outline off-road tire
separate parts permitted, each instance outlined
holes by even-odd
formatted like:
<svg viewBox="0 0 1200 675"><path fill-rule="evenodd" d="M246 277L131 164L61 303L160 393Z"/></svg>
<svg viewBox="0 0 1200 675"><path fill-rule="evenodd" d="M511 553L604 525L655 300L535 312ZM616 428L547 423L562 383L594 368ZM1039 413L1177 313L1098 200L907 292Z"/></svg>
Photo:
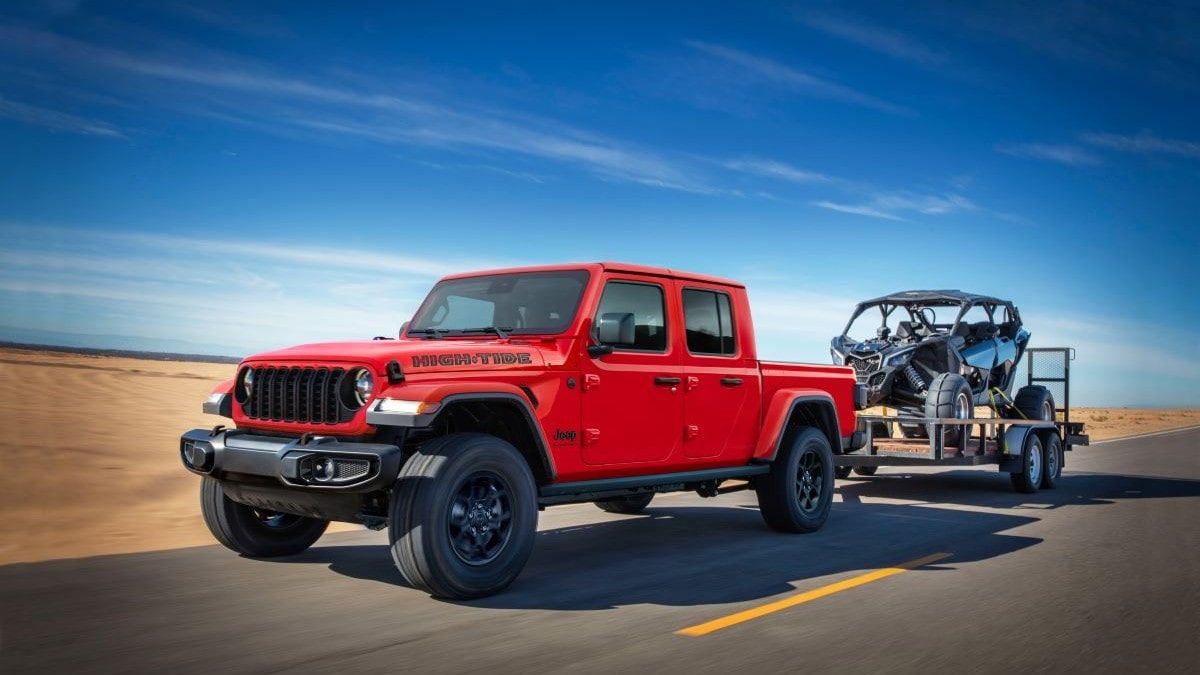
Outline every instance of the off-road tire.
<svg viewBox="0 0 1200 675"><path fill-rule="evenodd" d="M1013 401L1014 406L1019 413L1018 417L1031 420L1040 420L1055 421L1055 406L1052 394L1046 387L1035 385L1027 385L1019 390Z"/></svg>
<svg viewBox="0 0 1200 675"><path fill-rule="evenodd" d="M878 466L858 466L853 468L856 475L867 477L874 476L877 472Z"/></svg>
<svg viewBox="0 0 1200 675"><path fill-rule="evenodd" d="M1022 493L1035 493L1040 486L1044 472L1044 454L1042 441L1038 433L1030 432L1026 437L1021 457L1020 470L1010 474L1011 481L1015 490Z"/></svg>
<svg viewBox="0 0 1200 675"><path fill-rule="evenodd" d="M835 467L835 471L834 471L836 479L845 479L849 477L854 467L844 466Z"/></svg>
<svg viewBox="0 0 1200 675"><path fill-rule="evenodd" d="M968 382L958 373L942 373L935 378L929 388L926 399L924 412L926 418L958 418L965 419L973 417L974 413L973 397ZM945 425L945 443L950 446L959 446L964 433L970 434L970 427L955 425ZM928 428L927 433L932 434L934 429Z"/></svg>
<svg viewBox="0 0 1200 675"><path fill-rule="evenodd" d="M647 493L608 498L595 501L595 505L602 510L611 513L632 515L642 513L656 495L652 492Z"/></svg>
<svg viewBox="0 0 1200 675"><path fill-rule="evenodd" d="M403 465L390 504L389 540L394 561L406 582L435 596L450 599L469 599L495 594L510 585L521 572L533 548L538 517L536 484L531 470L518 450L503 439L480 433L455 433L434 439L421 446ZM492 554L479 550L480 557L472 562L470 553L463 550L461 541L473 538L476 528L487 533L484 540L496 548ZM489 515L490 522L476 522L467 517L476 514ZM475 488L481 484L487 486L477 500ZM460 506L465 503L471 504L467 516Z"/></svg>
<svg viewBox="0 0 1200 675"><path fill-rule="evenodd" d="M756 478L755 485L761 514L768 526L778 531L792 533L807 533L819 530L828 517L834 488L834 471L832 451L828 438L819 429L807 427L800 430L787 448L781 448L771 466L770 472ZM809 474L806 482L802 468L802 460ZM817 490L815 497L812 491L814 485Z"/></svg>
<svg viewBox="0 0 1200 675"><path fill-rule="evenodd" d="M293 555L303 552L319 539L327 528L330 521L294 515L277 513L261 510L230 500L224 493L219 480L205 475L202 479L200 491L202 515L206 525L218 542L230 549L246 557L265 558Z"/></svg>
<svg viewBox="0 0 1200 675"><path fill-rule="evenodd" d="M1042 435L1043 455L1043 475L1040 488L1045 489L1055 489L1061 477L1064 459L1062 443L1057 433L1047 432Z"/></svg>

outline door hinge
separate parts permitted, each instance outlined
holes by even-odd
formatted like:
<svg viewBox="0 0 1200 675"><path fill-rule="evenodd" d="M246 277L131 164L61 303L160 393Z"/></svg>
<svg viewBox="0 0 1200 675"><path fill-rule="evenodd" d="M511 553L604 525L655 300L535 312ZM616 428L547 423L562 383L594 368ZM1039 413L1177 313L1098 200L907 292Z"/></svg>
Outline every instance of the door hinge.
<svg viewBox="0 0 1200 675"><path fill-rule="evenodd" d="M583 430L583 445L589 445L598 442L600 438L600 430L596 428L587 428Z"/></svg>
<svg viewBox="0 0 1200 675"><path fill-rule="evenodd" d="M596 388L600 386L600 379L599 375L591 374L587 374L584 376L583 389L586 391Z"/></svg>
<svg viewBox="0 0 1200 675"><path fill-rule="evenodd" d="M694 376L690 376L686 378L686 384L685 391L692 391L698 388L700 384L700 379Z"/></svg>
<svg viewBox="0 0 1200 675"><path fill-rule="evenodd" d="M700 433L700 427L697 425L686 425L685 430L685 439L690 440L694 439L698 437Z"/></svg>

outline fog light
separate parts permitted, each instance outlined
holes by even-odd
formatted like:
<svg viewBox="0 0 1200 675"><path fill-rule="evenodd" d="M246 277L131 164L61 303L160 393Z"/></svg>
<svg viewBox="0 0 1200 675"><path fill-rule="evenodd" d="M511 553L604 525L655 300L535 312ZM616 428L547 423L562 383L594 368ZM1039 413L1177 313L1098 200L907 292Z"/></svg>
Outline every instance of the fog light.
<svg viewBox="0 0 1200 675"><path fill-rule="evenodd" d="M326 457L317 461L314 465L312 474L314 479L319 482L327 482L335 477L336 473L336 463L334 459Z"/></svg>

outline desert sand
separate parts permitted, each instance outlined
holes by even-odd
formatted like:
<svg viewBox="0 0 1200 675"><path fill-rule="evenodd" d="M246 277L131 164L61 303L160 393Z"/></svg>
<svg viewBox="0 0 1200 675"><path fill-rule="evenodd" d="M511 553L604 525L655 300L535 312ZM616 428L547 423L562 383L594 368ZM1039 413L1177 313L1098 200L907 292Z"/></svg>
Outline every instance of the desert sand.
<svg viewBox="0 0 1200 675"><path fill-rule="evenodd" d="M217 424L222 420L201 413L201 404L214 386L235 373L234 365L191 362L177 362L0 348L0 408L2 412L5 470L0 472L0 564L154 550L214 544L199 515L198 478L182 469L177 458L178 434L183 430ZM1077 410L1074 417L1087 423L1095 440L1200 424L1200 410L1099 408ZM330 531L357 527L334 523Z"/></svg>

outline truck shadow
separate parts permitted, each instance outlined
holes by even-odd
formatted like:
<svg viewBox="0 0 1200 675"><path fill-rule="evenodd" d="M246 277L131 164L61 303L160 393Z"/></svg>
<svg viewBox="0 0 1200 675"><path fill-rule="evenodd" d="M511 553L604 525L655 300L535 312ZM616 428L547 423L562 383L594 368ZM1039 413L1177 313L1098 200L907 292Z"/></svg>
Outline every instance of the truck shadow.
<svg viewBox="0 0 1200 675"><path fill-rule="evenodd" d="M540 530L532 557L513 587L498 596L458 604L495 609L600 610L635 604L685 606L744 602L813 587L853 573L891 566L937 552L949 552L952 557L921 569L952 569L961 564L999 557L1041 543L1041 538L1008 534L1011 529L1038 521L1038 509L1077 505L1106 505L1116 500L1200 496L1200 481L1094 474L1067 475L1059 489L1027 495L1012 492L1006 476L983 476L969 471L907 477L900 473L838 483L844 502L836 504L825 529L809 535L786 535L767 530L755 508L737 495L718 498L729 506L654 506L641 516L613 517L596 512L600 522ZM328 565L332 571L351 577L404 586L385 546L334 546L319 546L283 562ZM935 503L1014 509L1014 513L981 512L956 508L937 508ZM862 502L862 497L908 499L925 503L920 505Z"/></svg>
<svg viewBox="0 0 1200 675"><path fill-rule="evenodd" d="M1029 516L986 514L908 506L860 505L845 510L837 506L824 530L808 535L780 534L767 529L756 509L700 506L652 507L644 515L540 531L530 561L513 587L498 596L460 604L478 607L513 609L596 610L635 604L682 606L740 602L768 597L810 585L809 579L886 567L946 550L954 557L926 569L935 569L1000 556L1041 542L1035 538L998 533L1037 520ZM319 546L286 562L328 564L332 571L356 578L404 586L385 546Z"/></svg>

